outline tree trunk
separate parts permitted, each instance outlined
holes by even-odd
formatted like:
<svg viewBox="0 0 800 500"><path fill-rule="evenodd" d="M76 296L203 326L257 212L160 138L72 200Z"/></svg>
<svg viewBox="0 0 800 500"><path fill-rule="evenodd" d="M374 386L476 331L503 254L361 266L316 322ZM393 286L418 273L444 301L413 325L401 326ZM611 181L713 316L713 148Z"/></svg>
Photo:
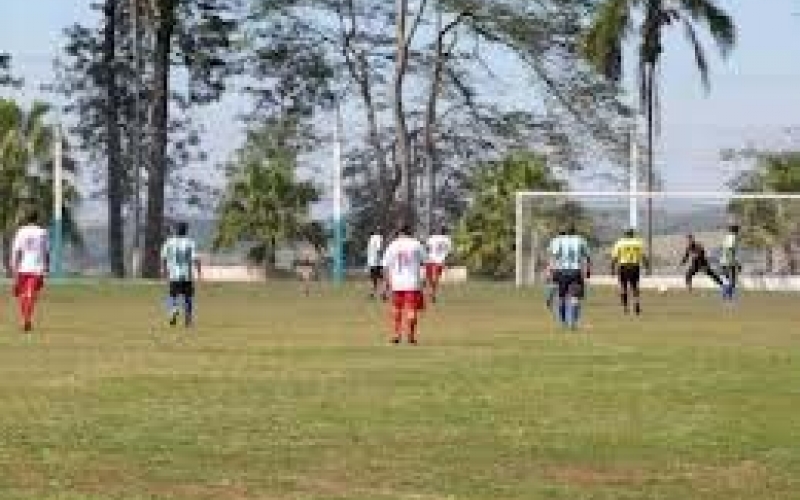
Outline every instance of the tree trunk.
<svg viewBox="0 0 800 500"><path fill-rule="evenodd" d="M646 111L647 133L647 158L646 162L647 180L647 192L652 193L655 185L654 156L655 129L654 125L655 115L654 103L655 97L655 67L653 63L648 63L646 69ZM648 274L652 276L654 261L653 243L654 235L653 198L648 196L646 209L647 213L647 240Z"/></svg>
<svg viewBox="0 0 800 500"><path fill-rule="evenodd" d="M123 208L124 200L123 168L121 157L121 133L119 121L120 99L117 81L116 51L117 43L116 35L117 21L117 0L106 0L104 8L105 25L103 39L103 79L105 95L104 122L106 133L107 181L108 231L108 256L111 272L114 277L121 278L125 276Z"/></svg>
<svg viewBox="0 0 800 500"><path fill-rule="evenodd" d="M164 204L167 162L170 57L175 23L175 0L162 0L161 5L161 13L157 28L154 55L153 111L152 124L153 136L147 188L147 205L143 267L143 276L149 278L157 278L159 274L159 248L163 240L164 224Z"/></svg>
<svg viewBox="0 0 800 500"><path fill-rule="evenodd" d="M397 17L396 24L396 59L395 64L393 109L395 122L397 151L396 161L400 176L400 199L398 212L408 225L414 226L414 185L411 169L411 152L410 141L404 107L404 83L408 65L409 49L406 31L408 11L408 0L396 0Z"/></svg>
<svg viewBox="0 0 800 500"><path fill-rule="evenodd" d="M379 220L386 220L388 206L391 195L388 189L390 185L386 159L383 152L374 99L372 89L368 63L364 52L360 52L356 57L357 64L359 69L357 79L365 108L368 130L368 140L377 164L378 182L378 205L381 212Z"/></svg>
<svg viewBox="0 0 800 500"><path fill-rule="evenodd" d="M436 152L435 136L437 123L437 113L438 99L440 94L445 62L447 57L444 46L444 39L448 32L455 27L460 20L462 16L442 30L442 17L441 10L437 10L437 27L436 52L424 123L424 159L427 182L427 219L426 223L427 235L435 233L436 179L436 169L438 165L438 158Z"/></svg>

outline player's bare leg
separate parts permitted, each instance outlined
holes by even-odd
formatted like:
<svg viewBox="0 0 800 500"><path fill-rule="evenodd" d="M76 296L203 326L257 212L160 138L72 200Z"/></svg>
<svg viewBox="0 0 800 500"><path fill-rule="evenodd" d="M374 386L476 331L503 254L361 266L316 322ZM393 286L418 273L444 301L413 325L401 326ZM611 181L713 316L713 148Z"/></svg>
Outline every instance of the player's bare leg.
<svg viewBox="0 0 800 500"><path fill-rule="evenodd" d="M416 307L410 307L407 311L408 334L407 339L410 344L417 344L417 335L418 313Z"/></svg>
<svg viewBox="0 0 800 500"><path fill-rule="evenodd" d="M19 300L20 311L23 323L23 331L30 332L33 327L33 322L32 320L35 308L36 294L31 283L29 281L20 295Z"/></svg>
<svg viewBox="0 0 800 500"><path fill-rule="evenodd" d="M392 316L393 330L392 343L396 344L400 343L402 339L403 329L403 306L395 304L392 309Z"/></svg>
<svg viewBox="0 0 800 500"><path fill-rule="evenodd" d="M429 283L431 300L434 304L437 300L438 289L439 283L439 277L437 271L434 271Z"/></svg>

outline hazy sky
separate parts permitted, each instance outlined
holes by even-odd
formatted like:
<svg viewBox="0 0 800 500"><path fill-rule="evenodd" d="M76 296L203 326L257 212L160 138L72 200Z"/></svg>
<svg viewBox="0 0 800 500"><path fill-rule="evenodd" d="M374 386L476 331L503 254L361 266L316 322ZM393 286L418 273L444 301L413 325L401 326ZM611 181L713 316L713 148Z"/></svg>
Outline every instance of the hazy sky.
<svg viewBox="0 0 800 500"><path fill-rule="evenodd" d="M780 147L787 144L785 128L800 125L800 0L718 0L719 5L731 12L739 25L739 44L727 62L712 56L712 91L707 97L702 90L693 63L693 56L679 28L670 34L664 59L662 85L662 103L663 113L659 165L669 189L719 189L730 174L718 160L720 149L749 145ZM12 53L15 73L24 77L28 83L21 96L30 98L37 95L36 86L51 79L51 62L63 43L62 31L64 27L91 15L89 8L90 0L0 0L0 50ZM228 126L229 133L219 133L221 123L214 121L215 134L209 139L213 156L218 159L225 157L240 135L236 123L222 124L222 131ZM242 106L241 102L229 99L226 108Z"/></svg>

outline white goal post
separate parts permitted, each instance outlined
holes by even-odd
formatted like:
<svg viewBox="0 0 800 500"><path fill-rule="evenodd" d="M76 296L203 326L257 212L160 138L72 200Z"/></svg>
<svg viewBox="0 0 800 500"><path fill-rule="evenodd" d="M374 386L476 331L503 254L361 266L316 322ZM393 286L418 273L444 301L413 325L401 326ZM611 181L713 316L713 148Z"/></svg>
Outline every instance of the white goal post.
<svg viewBox="0 0 800 500"><path fill-rule="evenodd" d="M567 221L566 217L559 219L558 205L565 207L570 204L596 225L602 225L605 239L597 243L594 253L608 254L610 242L628 228L637 229L642 237L646 236L647 220L643 217L645 204L653 205L653 223L654 247L668 238L673 248L689 233L703 233L707 241L703 242L709 250L722 240L726 226L732 222L741 225L744 212L750 224L757 224L762 212L770 216L786 235L783 248L787 261L795 262L794 251L800 252L800 193L790 193L703 191L666 191L654 192L632 191L522 191L515 194L515 282L517 287L535 284L545 256L543 250L556 231L555 225ZM770 260L769 271L757 270L757 266L751 266L751 272L741 276L744 288L779 290L800 290L800 277L783 269L773 272L771 257L766 258ZM682 285L684 279L674 266L668 269L665 264L661 273L645 282L644 286L657 286ZM760 252L758 256L772 252L763 243L758 252L753 248L747 248L751 255ZM594 281L599 283L612 282L611 276L598 276ZM761 234L753 229L751 241ZM543 221L544 213L550 219L546 225ZM684 214L681 223L676 213Z"/></svg>

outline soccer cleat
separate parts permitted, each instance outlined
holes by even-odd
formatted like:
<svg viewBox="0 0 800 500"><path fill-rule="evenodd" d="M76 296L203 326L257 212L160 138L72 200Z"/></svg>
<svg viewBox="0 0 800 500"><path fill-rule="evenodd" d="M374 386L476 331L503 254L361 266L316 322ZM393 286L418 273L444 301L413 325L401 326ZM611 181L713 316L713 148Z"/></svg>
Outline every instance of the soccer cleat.
<svg viewBox="0 0 800 500"><path fill-rule="evenodd" d="M30 321L26 321L23 326L23 331L26 332L31 332L33 329L32 323Z"/></svg>
<svg viewBox="0 0 800 500"><path fill-rule="evenodd" d="M418 342L416 338L414 337L409 337L408 339L408 343L411 345L418 345Z"/></svg>
<svg viewBox="0 0 800 500"><path fill-rule="evenodd" d="M390 341L394 344L400 344L401 342L401 338L399 337L395 337Z"/></svg>
<svg viewBox="0 0 800 500"><path fill-rule="evenodd" d="M634 309L635 314L638 316L640 316L642 312L641 310L641 306L639 304L635 304Z"/></svg>
<svg viewBox="0 0 800 500"><path fill-rule="evenodd" d="M169 325L174 327L175 326L176 326L178 321L179 313L176 309L171 314L170 316Z"/></svg>

